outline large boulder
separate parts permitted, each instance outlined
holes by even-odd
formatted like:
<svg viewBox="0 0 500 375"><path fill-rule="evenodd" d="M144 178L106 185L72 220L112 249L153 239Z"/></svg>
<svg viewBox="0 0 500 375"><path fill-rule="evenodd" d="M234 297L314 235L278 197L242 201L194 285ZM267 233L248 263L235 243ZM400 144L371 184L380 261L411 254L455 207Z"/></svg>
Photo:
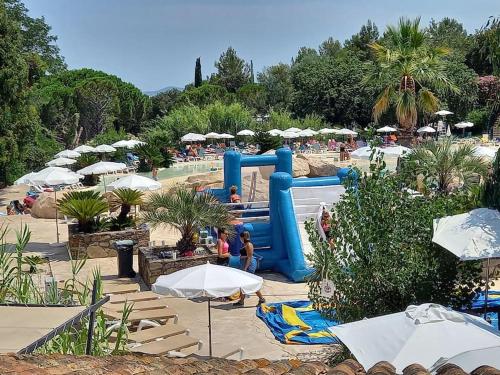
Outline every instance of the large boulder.
<svg viewBox="0 0 500 375"><path fill-rule="evenodd" d="M269 181L270 177L274 172L275 168L274 166L260 166L259 169L260 174L263 179L267 181ZM263 153L263 155L275 155L275 150L268 150L267 152Z"/></svg>
<svg viewBox="0 0 500 375"><path fill-rule="evenodd" d="M308 176L310 173L310 169L308 161L302 158L301 158L296 157L293 161L293 177L301 177Z"/></svg>
<svg viewBox="0 0 500 375"><path fill-rule="evenodd" d="M310 157L303 154L298 154L297 159L305 160L308 164L310 172L309 171L308 177L317 177L332 176L336 176L338 168L331 162L315 157Z"/></svg>
<svg viewBox="0 0 500 375"><path fill-rule="evenodd" d="M41 193L35 201L31 210L31 215L37 218L52 219L56 219L56 204L54 196L54 193L50 192ZM58 217L61 217L60 213Z"/></svg>

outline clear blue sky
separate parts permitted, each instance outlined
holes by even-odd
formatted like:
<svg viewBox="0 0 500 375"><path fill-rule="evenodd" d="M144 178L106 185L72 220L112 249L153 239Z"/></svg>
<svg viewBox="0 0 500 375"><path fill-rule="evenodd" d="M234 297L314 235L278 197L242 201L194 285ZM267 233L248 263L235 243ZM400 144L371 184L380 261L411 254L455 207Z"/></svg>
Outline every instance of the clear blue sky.
<svg viewBox="0 0 500 375"><path fill-rule="evenodd" d="M382 32L386 25L395 23L400 16L421 16L425 26L431 18L440 19L447 16L459 19L470 33L484 24L489 16L500 14L500 0L78 0L24 0L32 16L44 16L59 38L58 44L70 68L90 67L114 74L144 90L156 90L166 86L182 86L193 80L195 59L200 56L202 60L203 77L214 71L214 62L229 45L233 46L241 57L247 60L253 59L255 70L280 62L288 62L301 46L316 47L330 36L343 41L358 31L361 25L368 19L373 20Z"/></svg>

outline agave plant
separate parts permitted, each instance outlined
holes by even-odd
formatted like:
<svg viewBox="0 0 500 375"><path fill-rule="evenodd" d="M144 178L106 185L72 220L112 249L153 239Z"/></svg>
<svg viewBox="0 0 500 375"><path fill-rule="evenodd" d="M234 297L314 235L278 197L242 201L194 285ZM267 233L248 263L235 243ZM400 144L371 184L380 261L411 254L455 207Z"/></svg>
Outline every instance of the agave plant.
<svg viewBox="0 0 500 375"><path fill-rule="evenodd" d="M197 193L193 190L189 190L185 188L178 188L172 193L152 193L146 204L146 210L142 216L143 221L149 223L154 227L170 225L179 230L181 234L181 238L177 243L177 248L181 254L194 249L193 238L198 231L209 226L224 227L230 230L231 228L230 223L234 217L228 208L222 204L212 195L208 193Z"/></svg>
<svg viewBox="0 0 500 375"><path fill-rule="evenodd" d="M78 226L80 232L89 233L93 231L96 217L108 211L109 208L106 200L99 192L93 191L74 191L65 194L58 204L58 208L62 214L72 217L78 220Z"/></svg>
<svg viewBox="0 0 500 375"><path fill-rule="evenodd" d="M488 164L481 158L474 155L474 146L465 144L454 146L452 138L447 138L446 140L426 143L416 148L405 157L403 170L413 181L419 174L423 176L427 187L440 193L447 193L451 191L455 182L460 182L465 190L478 185L479 177L486 177L488 172Z"/></svg>
<svg viewBox="0 0 500 375"><path fill-rule="evenodd" d="M127 188L122 188L113 191L113 192L121 206L120 212L118 218L118 222L125 222L127 219L131 209L131 205L137 206L143 203L142 196L143 198L143 193L138 190Z"/></svg>

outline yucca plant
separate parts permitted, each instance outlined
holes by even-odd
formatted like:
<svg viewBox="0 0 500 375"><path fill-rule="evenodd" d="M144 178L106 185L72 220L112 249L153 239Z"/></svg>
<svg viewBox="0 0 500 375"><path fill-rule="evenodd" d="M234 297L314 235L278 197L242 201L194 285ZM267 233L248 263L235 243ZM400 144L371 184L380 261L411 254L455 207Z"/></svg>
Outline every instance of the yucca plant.
<svg viewBox="0 0 500 375"><path fill-rule="evenodd" d="M126 221L131 210L131 206L135 206L143 204L143 193L138 190L127 188L122 188L113 191L113 194L117 197L118 202L121 206L119 215L118 216L118 222L124 222Z"/></svg>
<svg viewBox="0 0 500 375"><path fill-rule="evenodd" d="M104 197L99 192L91 191L73 191L65 194L63 198L59 201L58 206L59 211L63 214L77 219L79 232L90 233L93 231L96 217L108 211L108 204Z"/></svg>
<svg viewBox="0 0 500 375"><path fill-rule="evenodd" d="M178 188L172 193L152 193L146 203L146 210L142 215L142 220L150 224L154 227L171 225L180 231L181 235L181 239L177 242L177 249L182 254L194 249L193 237L201 229L211 226L221 228L223 227L230 231L232 227L230 224L234 217L228 208L222 204L212 195L208 193L197 193L193 190L182 188Z"/></svg>

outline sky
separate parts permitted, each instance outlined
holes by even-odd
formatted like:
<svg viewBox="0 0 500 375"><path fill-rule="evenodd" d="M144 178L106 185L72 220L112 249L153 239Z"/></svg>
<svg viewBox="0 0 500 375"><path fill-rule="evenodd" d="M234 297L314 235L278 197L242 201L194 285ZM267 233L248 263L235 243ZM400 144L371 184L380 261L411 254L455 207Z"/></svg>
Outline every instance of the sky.
<svg viewBox="0 0 500 375"><path fill-rule="evenodd" d="M396 23L400 16L414 17L420 16L424 26L433 18L437 20L447 17L457 18L470 33L482 26L489 16L500 14L500 0L23 0L32 17L44 16L58 39L58 44L69 68L92 68L116 75L145 91L153 91L168 86L183 87L194 79L195 58L201 57L203 77L215 72L214 63L228 46L235 48L239 56L248 61L252 59L256 73L267 66L282 62L288 63L301 46L316 47L330 36L343 42L358 30L369 19L375 21L381 33L387 25Z"/></svg>

